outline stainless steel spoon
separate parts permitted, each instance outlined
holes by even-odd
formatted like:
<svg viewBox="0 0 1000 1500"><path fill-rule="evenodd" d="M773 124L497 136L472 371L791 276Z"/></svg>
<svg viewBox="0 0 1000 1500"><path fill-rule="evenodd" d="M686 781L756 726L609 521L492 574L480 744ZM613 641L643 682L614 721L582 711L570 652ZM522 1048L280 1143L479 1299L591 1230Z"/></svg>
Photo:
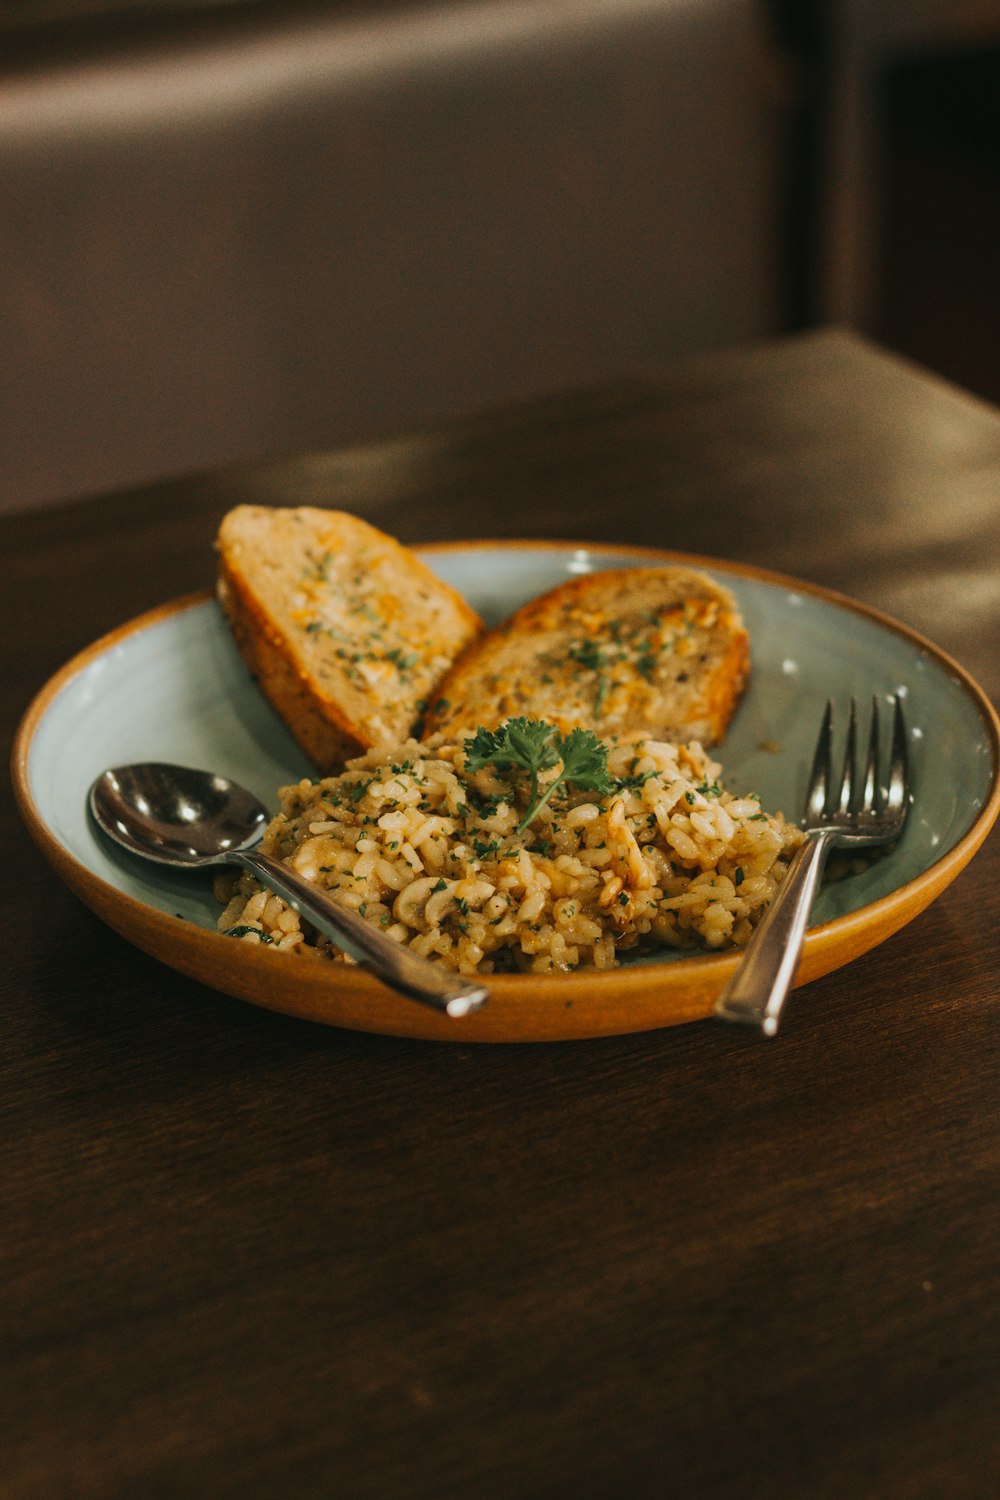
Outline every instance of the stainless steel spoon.
<svg viewBox="0 0 1000 1500"><path fill-rule="evenodd" d="M170 867L194 869L233 864L248 869L365 968L398 992L453 1017L463 1017L478 1009L489 996L484 985L442 968L388 938L354 912L334 901L293 869L254 848L269 821L269 813L252 794L236 783L211 772L151 761L106 770L92 785L88 802L94 819L106 835L131 853Z"/></svg>

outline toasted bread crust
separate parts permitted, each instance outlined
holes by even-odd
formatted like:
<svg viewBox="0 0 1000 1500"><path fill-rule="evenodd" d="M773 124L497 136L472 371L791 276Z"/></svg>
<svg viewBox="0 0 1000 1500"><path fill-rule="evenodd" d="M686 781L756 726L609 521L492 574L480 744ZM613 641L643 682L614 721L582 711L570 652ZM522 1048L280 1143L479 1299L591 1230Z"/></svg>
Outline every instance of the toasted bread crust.
<svg viewBox="0 0 1000 1500"><path fill-rule="evenodd" d="M239 649L264 693L312 762L325 772L373 745L402 741L413 731L429 696L452 661L483 629L479 616L407 548L355 516L308 507L278 510L242 505L224 517L218 536L219 568L217 592Z"/></svg>
<svg viewBox="0 0 1000 1500"><path fill-rule="evenodd" d="M621 569L580 576L533 600L468 648L443 680L425 718L425 732L455 732L481 724L492 728L514 714L545 719L562 729L589 728L603 737L637 735L715 743L723 736L746 683L749 670L749 640L733 596L708 576L685 567Z"/></svg>

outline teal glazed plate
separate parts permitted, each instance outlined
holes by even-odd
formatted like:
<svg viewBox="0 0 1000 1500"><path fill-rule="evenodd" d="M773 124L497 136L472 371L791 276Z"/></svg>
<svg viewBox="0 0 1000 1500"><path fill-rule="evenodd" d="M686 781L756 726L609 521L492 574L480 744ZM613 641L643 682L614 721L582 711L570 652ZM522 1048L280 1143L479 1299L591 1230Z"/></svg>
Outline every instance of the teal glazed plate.
<svg viewBox="0 0 1000 1500"><path fill-rule="evenodd" d="M167 604L119 628L70 660L38 694L21 723L12 760L15 793L28 829L56 871L102 920L144 950L179 971L234 997L329 1025L407 1036L470 1041L562 1040L646 1030L706 1017L737 961L736 953L659 953L606 972L490 976L490 1003L465 1020L450 1020L390 992L363 970L315 962L228 940L214 930L218 912L207 877L162 871L108 847L90 823L85 803L91 782L108 766L153 759L209 768L240 781L274 808L278 786L314 773L251 679L214 599L206 593ZM603 569L675 563L703 568L737 595L750 635L753 664L750 685L722 745L712 750L733 790L758 793L765 808L798 817L823 704L899 693L906 708L915 801L903 838L861 873L826 885L816 902L796 982L806 982L856 959L915 917L957 876L979 848L1000 810L1000 723L984 692L954 661L908 628L861 605L814 586L739 565L659 550L527 541L451 543L417 550L492 625L529 599L573 576Z"/></svg>

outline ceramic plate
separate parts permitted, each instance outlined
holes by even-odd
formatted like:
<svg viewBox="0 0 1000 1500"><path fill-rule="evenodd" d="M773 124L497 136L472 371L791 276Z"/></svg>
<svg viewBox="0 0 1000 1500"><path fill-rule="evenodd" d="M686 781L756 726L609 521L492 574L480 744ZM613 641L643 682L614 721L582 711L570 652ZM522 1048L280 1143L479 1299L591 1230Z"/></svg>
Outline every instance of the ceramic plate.
<svg viewBox="0 0 1000 1500"><path fill-rule="evenodd" d="M218 935L209 878L162 872L105 845L84 810L88 787L106 766L152 758L214 769L245 784L273 808L278 786L312 772L301 753L261 696L234 648L219 608L207 594L170 603L118 629L69 662L36 697L20 728L14 754L15 792L32 835L62 878L109 925L170 966L241 999L329 1024L394 1034L473 1041L549 1040L624 1033L705 1017L736 961L734 954L662 955L624 964L612 973L494 976L489 1005L464 1021L450 1021L393 994L364 972L287 959ZM751 636L752 682L717 755L733 790L759 793L764 807L797 817L824 701L899 692L906 703L915 803L902 841L865 872L826 886L816 903L799 974L800 983L839 967L886 938L925 908L971 859L1000 810L1000 724L983 692L953 661L905 627L841 597L784 577L675 553L566 543L484 542L422 548L425 560L492 624L536 594L578 573L662 562L692 563L710 572L737 594Z"/></svg>

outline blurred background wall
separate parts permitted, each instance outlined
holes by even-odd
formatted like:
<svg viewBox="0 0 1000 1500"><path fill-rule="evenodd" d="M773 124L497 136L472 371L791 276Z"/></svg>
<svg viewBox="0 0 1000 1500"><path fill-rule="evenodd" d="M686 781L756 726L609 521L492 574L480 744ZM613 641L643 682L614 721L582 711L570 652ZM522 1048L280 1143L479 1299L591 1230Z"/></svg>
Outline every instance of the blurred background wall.
<svg viewBox="0 0 1000 1500"><path fill-rule="evenodd" d="M869 332L982 394L1000 400L996 268L1000 246L1000 0L367 0L227 0L0 0L0 508L23 506L309 448L355 443L506 400L650 372L667 360L836 320Z"/></svg>
<svg viewBox="0 0 1000 1500"><path fill-rule="evenodd" d="M1000 402L1000 298L995 268L1000 264L1000 0L771 0L769 8L780 37L797 61L804 104L797 223L806 240L797 313L806 323L839 322L861 329L986 397Z"/></svg>

